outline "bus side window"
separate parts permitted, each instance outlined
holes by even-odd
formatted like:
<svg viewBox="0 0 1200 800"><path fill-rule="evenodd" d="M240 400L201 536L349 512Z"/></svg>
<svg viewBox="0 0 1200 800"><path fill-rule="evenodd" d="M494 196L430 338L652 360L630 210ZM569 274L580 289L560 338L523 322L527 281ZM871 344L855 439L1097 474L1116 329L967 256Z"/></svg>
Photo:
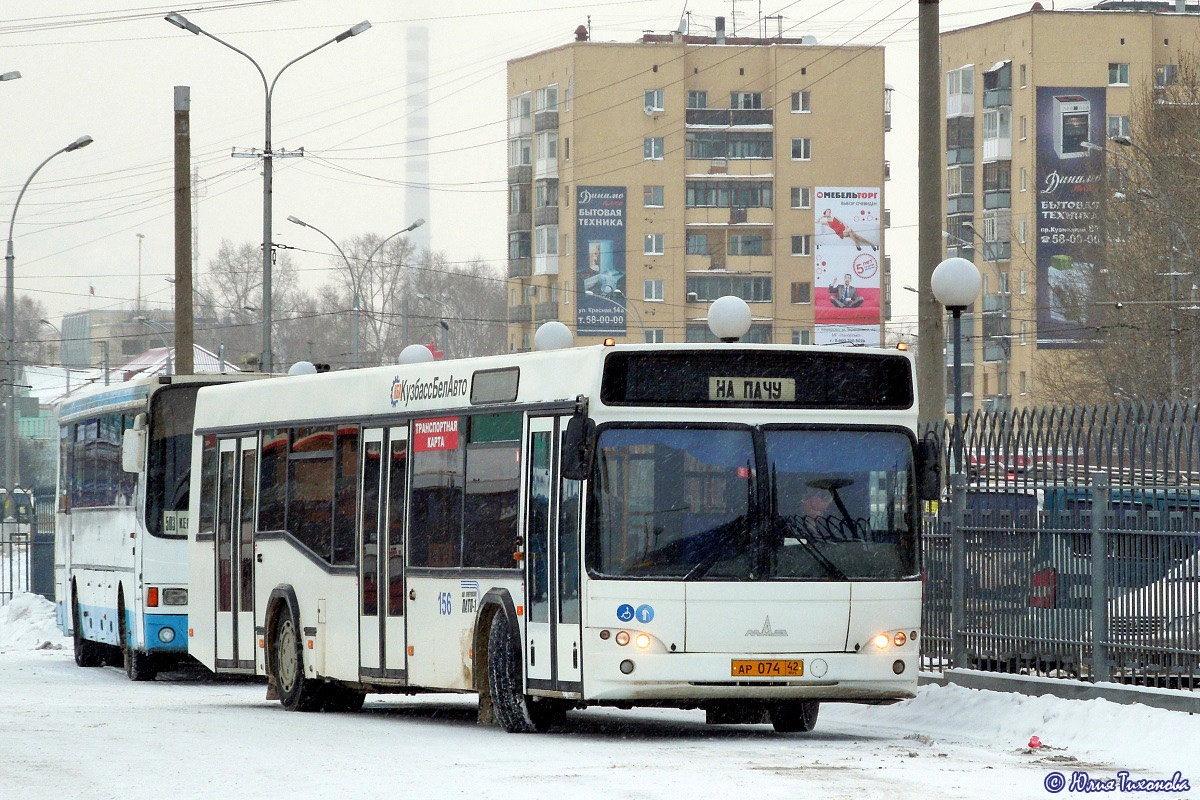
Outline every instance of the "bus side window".
<svg viewBox="0 0 1200 800"><path fill-rule="evenodd" d="M212 534L214 530L216 493L217 487L217 441L215 435L205 435L203 441L201 466L202 476L198 527L196 531L200 534Z"/></svg>
<svg viewBox="0 0 1200 800"><path fill-rule="evenodd" d="M464 509L463 566L470 568L515 568L513 557L518 531L518 501L520 454L521 414L516 412L497 414L478 415L470 418L470 444L467 451Z"/></svg>
<svg viewBox="0 0 1200 800"><path fill-rule="evenodd" d="M412 459L413 478L409 533L409 565L416 567L457 567L461 566L464 462L464 447L460 444L457 423L453 435L431 436L426 440L425 450L421 445L420 420L414 426L417 438Z"/></svg>
<svg viewBox="0 0 1200 800"><path fill-rule="evenodd" d="M333 525L332 563L336 565L354 565L356 561L356 546L355 523L357 516L358 490L358 452L359 430L357 426L340 426L337 432L336 443L336 464Z"/></svg>
<svg viewBox="0 0 1200 800"><path fill-rule="evenodd" d="M286 530L287 483L287 469L289 445L289 431L286 429L264 430L261 437L258 519L257 527L259 531L279 531Z"/></svg>

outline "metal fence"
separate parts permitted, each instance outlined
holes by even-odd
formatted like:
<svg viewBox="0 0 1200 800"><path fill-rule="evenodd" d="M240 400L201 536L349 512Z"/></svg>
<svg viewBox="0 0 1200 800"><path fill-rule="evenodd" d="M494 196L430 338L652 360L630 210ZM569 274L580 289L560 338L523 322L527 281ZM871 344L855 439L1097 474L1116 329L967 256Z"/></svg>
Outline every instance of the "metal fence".
<svg viewBox="0 0 1200 800"><path fill-rule="evenodd" d="M53 560L55 520L54 497L43 497L35 499L35 513L32 519L22 522L0 523L0 605L7 604L17 592L35 592L53 600Z"/></svg>
<svg viewBox="0 0 1200 800"><path fill-rule="evenodd" d="M940 670L950 666L1182 688L1200 689L1200 417L1195 407L1128 405L1093 408L1061 408L1003 413L978 412L964 421L964 469L954 473L948 426L926 432L940 439L949 482L941 503L924 514L922 560L925 582L922 656L927 669Z"/></svg>

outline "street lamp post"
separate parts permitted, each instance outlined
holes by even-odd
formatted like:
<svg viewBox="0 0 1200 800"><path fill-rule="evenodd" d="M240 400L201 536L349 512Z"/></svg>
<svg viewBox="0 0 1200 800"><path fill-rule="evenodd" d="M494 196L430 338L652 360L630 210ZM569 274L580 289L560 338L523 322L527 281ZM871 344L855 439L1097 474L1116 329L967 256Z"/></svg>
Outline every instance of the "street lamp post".
<svg viewBox="0 0 1200 800"><path fill-rule="evenodd" d="M445 302L421 293L415 294L419 299L434 303L442 310L443 316L439 318L438 325L443 331L443 343L442 350L444 358L449 356L449 343L448 336L449 326L445 317L447 312L452 312ZM437 328L435 326L432 338L436 349Z"/></svg>
<svg viewBox="0 0 1200 800"><path fill-rule="evenodd" d="M262 369L266 372L272 371L272 348L271 325L272 301L271 272L272 228L272 197L273 163L271 117L273 90L280 76L293 64L331 44L339 43L368 30L372 25L365 20L286 63L269 83L259 63L247 53L197 26L178 13L170 13L164 18L173 25L196 35L202 34L244 57L251 62L261 77L265 92L265 131L263 157L263 232L262 255L263 272L262 331Z"/></svg>
<svg viewBox="0 0 1200 800"><path fill-rule="evenodd" d="M935 269L931 279L931 289L936 299L945 306L952 316L953 336L954 420L953 436L953 449L956 472L961 472L963 459L961 360L961 313L976 300L981 288L981 276L977 267L969 260L959 257L952 257L941 262Z"/></svg>
<svg viewBox="0 0 1200 800"><path fill-rule="evenodd" d="M359 286L359 277L345 253L335 240L328 233L292 215L287 220L302 227L310 228L327 239L337 250L345 262L350 273L353 292L353 323L352 368L360 367L360 328L361 306ZM368 267L373 259L391 239L416 229L425 223L424 218L419 218L407 227L390 235L381 241L365 260L363 267ZM403 318L404 338L407 339L407 309ZM405 295L405 310L407 307L407 289Z"/></svg>
<svg viewBox="0 0 1200 800"><path fill-rule="evenodd" d="M16 214L24 194L33 179L50 160L61 154L82 148L92 143L92 137L85 135L54 152L39 164L24 183L13 206L10 222L6 250L6 278L7 282L5 303L6 315L6 387L8 398L6 412L7 416L5 428L5 486L9 500L4 510L0 510L0 517L16 513L8 508L15 508L11 500L15 495L17 472L17 460L16 441L17 437L16 388L15 327L14 323L15 309L14 278L15 259L13 241Z"/></svg>

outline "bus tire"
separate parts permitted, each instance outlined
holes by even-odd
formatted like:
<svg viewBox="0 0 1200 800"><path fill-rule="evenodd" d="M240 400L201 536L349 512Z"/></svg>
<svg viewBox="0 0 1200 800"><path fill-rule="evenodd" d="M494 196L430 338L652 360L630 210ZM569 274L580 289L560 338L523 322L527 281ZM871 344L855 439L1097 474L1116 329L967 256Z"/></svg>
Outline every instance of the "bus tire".
<svg viewBox="0 0 1200 800"><path fill-rule="evenodd" d="M154 680L157 674L157 669L153 656L137 650L130 641L131 637L127 628L123 594L118 599L118 625L122 665L129 679L133 681L147 681Z"/></svg>
<svg viewBox="0 0 1200 800"><path fill-rule="evenodd" d="M74 617L73 630L73 649L75 662L77 666L86 668L103 666L104 661L104 653L100 644L83 638L82 612L79 607L76 591L72 591L72 612Z"/></svg>
<svg viewBox="0 0 1200 800"><path fill-rule="evenodd" d="M273 661L276 683L280 701L286 710L307 712L321 710L324 700L323 688L319 681L307 679L304 675L302 642L297 622L288 610L278 614L272 639Z"/></svg>
<svg viewBox="0 0 1200 800"><path fill-rule="evenodd" d="M491 700L496 720L505 731L511 733L525 733L542 732L554 725L562 724L568 706L556 700L530 697L522 692L521 680L520 655L517 639L503 613L498 613L492 619L488 643L488 671Z"/></svg>
<svg viewBox="0 0 1200 800"><path fill-rule="evenodd" d="M819 701L798 700L773 703L768 710L768 716L776 732L782 733L811 732L815 727L819 711Z"/></svg>
<svg viewBox="0 0 1200 800"><path fill-rule="evenodd" d="M366 693L341 684L332 683L324 686L323 691L324 695L323 710L330 712L358 712L363 708Z"/></svg>

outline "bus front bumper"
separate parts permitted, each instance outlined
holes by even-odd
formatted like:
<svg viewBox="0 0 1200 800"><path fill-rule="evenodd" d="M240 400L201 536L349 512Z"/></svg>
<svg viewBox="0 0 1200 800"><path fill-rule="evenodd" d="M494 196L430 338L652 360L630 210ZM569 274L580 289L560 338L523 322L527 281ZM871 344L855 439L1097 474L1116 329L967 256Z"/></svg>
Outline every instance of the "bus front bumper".
<svg viewBox="0 0 1200 800"><path fill-rule="evenodd" d="M148 613L144 615L145 633L145 648L147 652L156 653L183 653L187 652L188 633L187 614L154 614Z"/></svg>
<svg viewBox="0 0 1200 800"><path fill-rule="evenodd" d="M622 647L619 652L607 647L598 652L585 654L586 672L584 691L587 700L608 701L691 701L725 699L807 699L866 703L895 701L914 697L917 684L918 648L892 649L882 653L847 653L843 652L779 654L679 653L639 651L632 647ZM780 661L803 661L803 674L798 676L746 677L733 675L733 661Z"/></svg>

